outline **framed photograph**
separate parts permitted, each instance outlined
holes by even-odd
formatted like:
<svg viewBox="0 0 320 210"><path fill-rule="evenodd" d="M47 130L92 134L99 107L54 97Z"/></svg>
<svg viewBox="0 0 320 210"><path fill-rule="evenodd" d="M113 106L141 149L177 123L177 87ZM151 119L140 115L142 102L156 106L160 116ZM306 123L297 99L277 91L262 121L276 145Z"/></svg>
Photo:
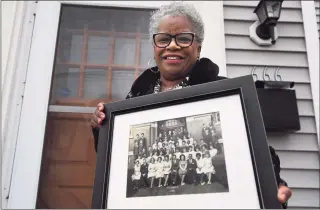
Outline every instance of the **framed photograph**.
<svg viewBox="0 0 320 210"><path fill-rule="evenodd" d="M251 75L231 79L227 79L172 91L148 95L113 103L105 105L106 115L106 121L100 128L95 177L92 201L92 208L97 209L212 209L266 208L280 209L281 205L277 198L277 186L267 142L265 130L253 79Z"/></svg>

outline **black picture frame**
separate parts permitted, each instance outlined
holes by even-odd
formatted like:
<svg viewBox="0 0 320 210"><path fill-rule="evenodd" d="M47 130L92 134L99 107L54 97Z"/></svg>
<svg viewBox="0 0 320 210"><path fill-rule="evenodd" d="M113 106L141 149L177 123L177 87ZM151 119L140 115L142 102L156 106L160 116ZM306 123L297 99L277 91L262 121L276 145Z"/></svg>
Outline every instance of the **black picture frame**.
<svg viewBox="0 0 320 210"><path fill-rule="evenodd" d="M277 192L278 188L276 182L275 175L268 145L262 116L257 95L255 84L252 75L239 77L212 82L162 93L148 95L108 104L105 104L106 121L100 127L98 150L92 199L92 209L105 209L107 205L107 201L108 191L112 149L112 138L113 124L115 116L128 113L168 106L192 102L207 99L222 97L234 94L239 94L241 99L242 108L245 122L253 166L255 179L259 198L260 208L265 209L281 209L282 207L277 198Z"/></svg>

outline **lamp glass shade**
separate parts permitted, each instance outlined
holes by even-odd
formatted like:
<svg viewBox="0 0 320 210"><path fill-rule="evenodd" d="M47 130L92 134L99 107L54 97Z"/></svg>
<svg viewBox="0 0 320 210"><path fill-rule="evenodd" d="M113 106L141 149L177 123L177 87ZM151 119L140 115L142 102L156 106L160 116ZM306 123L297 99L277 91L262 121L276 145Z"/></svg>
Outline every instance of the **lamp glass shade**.
<svg viewBox="0 0 320 210"><path fill-rule="evenodd" d="M266 10L267 16L267 18L271 18L276 19L278 20L280 16L281 4L283 3L280 1L265 1Z"/></svg>
<svg viewBox="0 0 320 210"><path fill-rule="evenodd" d="M257 7L254 12L256 13L258 17L260 22L263 23L265 22L268 16L267 15L266 7L265 2L266 1L260 1Z"/></svg>
<svg viewBox="0 0 320 210"><path fill-rule="evenodd" d="M273 19L274 20L278 20L280 16L281 9L282 3L284 1L280 0L270 1L265 0L261 0L257 6L254 12L256 13L258 17L260 22L263 24L268 22Z"/></svg>

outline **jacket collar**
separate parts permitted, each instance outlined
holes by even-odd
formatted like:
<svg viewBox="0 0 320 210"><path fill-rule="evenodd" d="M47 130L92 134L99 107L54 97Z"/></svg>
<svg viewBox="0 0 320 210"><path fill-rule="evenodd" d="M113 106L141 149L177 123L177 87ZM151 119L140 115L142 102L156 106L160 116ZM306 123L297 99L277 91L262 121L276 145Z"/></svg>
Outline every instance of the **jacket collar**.
<svg viewBox="0 0 320 210"><path fill-rule="evenodd" d="M207 58L201 58L201 59L197 61L197 62L191 71L190 74L189 84L192 86L193 85L201 84L218 80L219 67L209 59ZM136 80L133 84L130 93L131 97L139 96L152 93L154 86L159 78L160 78L160 74L158 70L158 67L151 67L143 72ZM153 73L156 72L158 73Z"/></svg>

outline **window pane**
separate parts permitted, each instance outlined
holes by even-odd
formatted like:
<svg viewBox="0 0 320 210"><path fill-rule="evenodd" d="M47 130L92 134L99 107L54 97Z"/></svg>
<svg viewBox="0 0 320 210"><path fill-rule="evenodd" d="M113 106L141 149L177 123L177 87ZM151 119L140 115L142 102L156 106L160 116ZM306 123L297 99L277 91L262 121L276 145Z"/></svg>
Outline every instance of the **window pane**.
<svg viewBox="0 0 320 210"><path fill-rule="evenodd" d="M111 96L112 100L121 100L125 99L125 98L129 92L131 87L134 80L134 71L132 70L124 71L126 70L114 70L112 73L112 87Z"/></svg>
<svg viewBox="0 0 320 210"><path fill-rule="evenodd" d="M107 64L109 53L109 39L108 37L98 36L89 36L88 39L88 44L87 59L87 63L94 64Z"/></svg>
<svg viewBox="0 0 320 210"><path fill-rule="evenodd" d="M149 59L152 59L153 61L153 49L151 44L149 40L147 39L143 39L141 40L140 55L140 67L144 68L148 68L148 63ZM154 65L154 61L150 62L150 68L152 64L153 65Z"/></svg>
<svg viewBox="0 0 320 210"><path fill-rule="evenodd" d="M60 51L61 54L60 57L62 61L63 62L80 63L81 61L82 50L83 44L83 35L73 34L71 34L67 33L62 39L59 48L61 48Z"/></svg>
<svg viewBox="0 0 320 210"><path fill-rule="evenodd" d="M65 105L74 105L95 106L98 99L107 102L114 100L124 99L130 89L135 77L135 71L137 66L148 68L147 64L153 51L151 43L149 43L148 28L151 9L147 9L112 7L100 7L67 5L63 5L61 11L61 18L59 28L57 52L58 59L55 59L55 66L65 66L71 69L77 69L77 75L72 77L70 73L58 74L55 71L53 80L57 81L57 88L52 89L51 100L55 104L54 97L63 97L68 99L60 102ZM136 54L137 48L139 48L140 53ZM109 75L106 71L112 71ZM109 80L112 84L107 84ZM108 86L113 88L107 89Z"/></svg>
<svg viewBox="0 0 320 210"><path fill-rule="evenodd" d="M116 38L115 43L115 47L114 64L121 65L130 65L134 66L136 62L135 63L136 47L136 39L129 38L125 38L119 37L121 38Z"/></svg>
<svg viewBox="0 0 320 210"><path fill-rule="evenodd" d="M55 94L56 98L66 98L77 97L78 93L79 83L79 69L77 68L56 68L56 72L54 80Z"/></svg>
<svg viewBox="0 0 320 210"><path fill-rule="evenodd" d="M84 98L88 98L92 99L97 98L95 99L101 98L105 99L106 97L106 87L107 89L106 82L106 70L102 69L87 69L85 70L84 79Z"/></svg>

